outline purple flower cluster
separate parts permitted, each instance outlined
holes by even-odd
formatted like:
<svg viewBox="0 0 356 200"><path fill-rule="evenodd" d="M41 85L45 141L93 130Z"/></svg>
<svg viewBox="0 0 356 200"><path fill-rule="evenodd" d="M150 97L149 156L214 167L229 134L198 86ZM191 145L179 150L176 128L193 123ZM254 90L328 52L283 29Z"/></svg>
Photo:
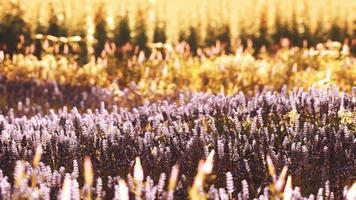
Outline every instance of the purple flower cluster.
<svg viewBox="0 0 356 200"><path fill-rule="evenodd" d="M24 116L22 115L31 116L40 113L48 113L48 109L55 109L64 105L70 107L77 106L77 110L84 110L88 108L92 108L103 102L112 104L113 95L109 90L99 87L94 86L90 87L86 86L81 86L61 85L54 82L39 82L34 80L32 81L13 81L5 80L0 78L0 93L1 99L0 103L1 107L0 112L8 114L12 113L17 116Z"/></svg>
<svg viewBox="0 0 356 200"><path fill-rule="evenodd" d="M269 198L271 191L268 186L271 181L266 160L269 155L278 173L284 166L288 166L288 174L293 177L293 188L292 193L293 199L311 198L326 198L335 199L346 198L348 186L355 181L356 101L356 87L351 95L339 92L337 88L329 88L322 90L311 88L306 91L302 89L294 89L289 95L284 88L281 93L266 91L249 99L241 93L233 96L213 95L202 93L182 96L179 103L160 102L141 106L131 110L114 106L110 109L101 104L99 108L81 113L75 108L69 110L63 106L58 112L50 111L48 115L42 113L29 117L18 118L11 115L0 115L0 192L2 199L8 199L13 195L35 199L48 199L61 195L64 180L70 180L71 195L72 199L78 199L87 191L92 191L95 197L107 199L120 199L120 180L125 180L131 196L135 181L132 172L135 158L140 156L144 175L144 184L136 190L143 194L144 199L161 199L172 198L167 191L169 175L173 166L178 163L180 167L179 175L173 198L181 199L187 198L187 192L193 181L199 161L206 158L212 149L216 151L212 176L206 180L205 190L211 199L232 199ZM90 156L94 171L94 184L90 187L83 183L84 160L86 156ZM42 158L38 167L30 165L38 146L43 148ZM38 184L35 191L31 185L34 178ZM17 183L19 177L24 177L20 184Z"/></svg>
<svg viewBox="0 0 356 200"><path fill-rule="evenodd" d="M135 84L121 90L115 90L108 88L97 86L91 86L71 85L59 84L55 81L47 82L40 82L35 80L29 81L13 81L2 79L0 76L0 113L17 116L32 116L39 113L44 114L48 114L50 109L58 110L57 109L65 106L69 108L77 107L79 112L84 112L88 109L95 109L102 102L109 106L116 105L131 108L142 105L146 97L138 92ZM171 97L160 97L167 99L175 99L174 95ZM156 99L161 99L157 97Z"/></svg>

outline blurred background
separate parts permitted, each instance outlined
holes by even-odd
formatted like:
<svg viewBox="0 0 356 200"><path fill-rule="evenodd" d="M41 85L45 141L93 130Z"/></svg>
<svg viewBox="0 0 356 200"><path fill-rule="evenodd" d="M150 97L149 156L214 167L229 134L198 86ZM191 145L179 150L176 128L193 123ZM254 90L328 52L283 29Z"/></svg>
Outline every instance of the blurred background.
<svg viewBox="0 0 356 200"><path fill-rule="evenodd" d="M121 46L128 42L139 45L142 49L147 47L149 43L158 42L176 43L183 40L188 42L194 52L200 47L213 45L218 39L233 49L239 40L247 46L247 39L251 39L256 50L265 45L271 51L276 49L281 38L289 38L293 45L301 46L306 45L310 46L329 40L351 43L355 37L356 15L356 1L350 0L294 0L290 1L276 0L206 0L202 1L196 0L119 0L115 1L101 0L34 0L30 1L22 0L0 0L0 11L1 15L0 32L0 40L1 48L11 54L19 50L15 44L20 42L19 35L24 35L25 46L43 39L39 34L65 37L74 36L81 36L73 40L83 42L90 47L94 47L97 57L101 52L106 41L114 41L117 46ZM36 50L40 51L38 45Z"/></svg>

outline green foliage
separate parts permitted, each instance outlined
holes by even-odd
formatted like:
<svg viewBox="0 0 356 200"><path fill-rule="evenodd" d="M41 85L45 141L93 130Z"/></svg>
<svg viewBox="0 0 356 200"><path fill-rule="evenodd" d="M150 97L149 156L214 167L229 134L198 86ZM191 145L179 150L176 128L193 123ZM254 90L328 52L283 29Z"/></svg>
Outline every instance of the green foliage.
<svg viewBox="0 0 356 200"><path fill-rule="evenodd" d="M141 26L141 27L138 31L138 33L136 37L136 44L139 48L141 50L145 50L147 47L148 38L146 33L146 29L145 26Z"/></svg>
<svg viewBox="0 0 356 200"><path fill-rule="evenodd" d="M153 38L153 42L156 43L160 42L165 43L167 39L165 31L165 23L163 22L157 22L155 26Z"/></svg>
<svg viewBox="0 0 356 200"><path fill-rule="evenodd" d="M292 21L290 29L290 36L292 44L296 46L301 46L301 34L300 36L298 28L299 24L298 23L295 9L294 8L292 15Z"/></svg>
<svg viewBox="0 0 356 200"><path fill-rule="evenodd" d="M41 58L42 54L42 44L41 40L35 40L34 43L35 46L35 50L34 54L36 57ZM45 34L46 31L46 27L41 24L38 21L38 23L35 30L35 34Z"/></svg>
<svg viewBox="0 0 356 200"><path fill-rule="evenodd" d="M342 41L342 31L340 27L338 25L334 24L333 24L331 28L330 34L330 38L335 41Z"/></svg>
<svg viewBox="0 0 356 200"><path fill-rule="evenodd" d="M30 44L31 40L31 33L30 26L24 21L23 16L23 11L18 4L12 4L11 9L7 11L4 16L0 25L0 46L5 50L11 55L18 53L23 53L24 47Z"/></svg>
<svg viewBox="0 0 356 200"><path fill-rule="evenodd" d="M217 27L212 25L213 24L208 24L206 31L207 34L205 40L205 45L210 46L215 45L217 41L220 41L225 51L225 52L229 53L231 49L231 33L230 28L228 24L224 24L220 26Z"/></svg>
<svg viewBox="0 0 356 200"><path fill-rule="evenodd" d="M68 35L68 31L66 28L64 23L64 15L58 15L55 11L53 7L54 6L51 6L50 11L51 14L49 19L48 28L46 34L55 36L57 37L62 36L66 36ZM63 17L63 18L59 18L62 17Z"/></svg>
<svg viewBox="0 0 356 200"><path fill-rule="evenodd" d="M182 42L187 40L187 35L185 31L186 30L181 30L179 31L178 42Z"/></svg>
<svg viewBox="0 0 356 200"><path fill-rule="evenodd" d="M189 30L189 34L187 38L187 42L189 45L192 53L195 54L196 54L197 50L199 46L200 38L198 31L195 27L191 26L190 26Z"/></svg>
<svg viewBox="0 0 356 200"><path fill-rule="evenodd" d="M80 65L85 65L89 60L88 56L89 52L88 51L88 47L86 42L82 40L78 44L79 50L78 48L79 54L77 60ZM84 38L86 37L84 36L86 36L84 31L83 30L80 34L81 37Z"/></svg>
<svg viewBox="0 0 356 200"><path fill-rule="evenodd" d="M228 24L224 24L226 25L223 25L219 34L217 37L217 39L221 42L222 42L224 49L227 53L230 53L231 49L231 35L230 26Z"/></svg>
<svg viewBox="0 0 356 200"><path fill-rule="evenodd" d="M348 26L347 28L347 23L345 24L344 28L338 24L336 18L335 20L332 24L330 29L329 38L334 41L343 42L344 38L348 37L347 36Z"/></svg>
<svg viewBox="0 0 356 200"><path fill-rule="evenodd" d="M314 36L314 40L312 44L312 45L323 42L324 40L324 43L327 39L327 35L326 31L327 32L324 27L324 23L320 18L317 23L316 30L318 31L316 31Z"/></svg>
<svg viewBox="0 0 356 200"><path fill-rule="evenodd" d="M216 41L217 35L215 27L211 24L210 23L207 25L206 32L205 45L210 46L214 45Z"/></svg>
<svg viewBox="0 0 356 200"><path fill-rule="evenodd" d="M106 43L108 37L107 36L108 34L106 29L107 23L104 16L104 11L102 7L100 7L96 15L95 20L95 32L94 36L96 39L95 52L95 56L98 57L100 56L105 47L105 43Z"/></svg>
<svg viewBox="0 0 356 200"><path fill-rule="evenodd" d="M146 51L147 49L148 37L146 31L145 14L143 11L144 10L139 10L137 14L136 34L135 38L135 42L137 46L138 46L140 50L142 50Z"/></svg>
<svg viewBox="0 0 356 200"><path fill-rule="evenodd" d="M274 32L271 37L274 43L279 43L282 38L288 38L290 36L289 33L288 27L286 23L282 22L280 17L278 17L279 10L277 8L276 14L277 12L277 17L275 19L275 23Z"/></svg>
<svg viewBox="0 0 356 200"><path fill-rule="evenodd" d="M115 36L114 40L117 46L120 47L131 41L131 36L130 38L131 31L129 26L129 22L128 17L127 15L122 18L121 18L117 27L115 31Z"/></svg>
<svg viewBox="0 0 356 200"><path fill-rule="evenodd" d="M260 19L259 34L257 38L255 40L254 44L254 48L258 50L263 46L269 46L269 41L268 28L268 24L267 17L268 11L265 5L262 11Z"/></svg>
<svg viewBox="0 0 356 200"><path fill-rule="evenodd" d="M47 33L49 35L58 36L56 37L61 36L66 36L67 34L67 30L61 26L59 24L57 16L52 16L54 17L50 17L52 18L50 19L48 28Z"/></svg>

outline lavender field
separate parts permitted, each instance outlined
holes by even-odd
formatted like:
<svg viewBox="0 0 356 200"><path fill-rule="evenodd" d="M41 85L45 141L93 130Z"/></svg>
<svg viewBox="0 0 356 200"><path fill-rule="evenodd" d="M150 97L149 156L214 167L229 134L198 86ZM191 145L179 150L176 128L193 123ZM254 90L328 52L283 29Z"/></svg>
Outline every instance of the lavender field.
<svg viewBox="0 0 356 200"><path fill-rule="evenodd" d="M102 200L106 199L123 200L178 200L182 199L203 200L268 200L356 200L356 51L354 2L349 0L311 1L292 1L288 3L278 0L244 2L239 0L179 1L146 0L116 1L85 0L47 1L0 0L0 199L29 200Z"/></svg>
<svg viewBox="0 0 356 200"><path fill-rule="evenodd" d="M339 199L353 192L344 185L350 184L355 174L355 130L356 88L349 94L341 92L336 87L323 90L312 88L306 91L294 89L289 95L284 89L281 93L267 91L247 99L242 93L230 96L199 93L188 96L181 95L178 103L162 102L144 105L131 110L102 103L97 109L79 113L77 109L60 108L58 112L51 110L46 115L40 112L31 117L15 117L13 112L1 117L1 193L3 198L17 197L34 199L39 198L48 199L52 196L62 196L66 194L65 183L69 182L70 198L77 199L89 195L96 198L109 198L120 199L124 196L148 199L182 199L195 192L193 199L202 197L227 199L233 197L241 199L257 198L270 198L289 189L293 198L322 198ZM300 187L292 187L287 184L291 181ZM25 104L21 109L33 109ZM198 162L206 157L207 161ZM7 169L15 168L13 172Z"/></svg>

